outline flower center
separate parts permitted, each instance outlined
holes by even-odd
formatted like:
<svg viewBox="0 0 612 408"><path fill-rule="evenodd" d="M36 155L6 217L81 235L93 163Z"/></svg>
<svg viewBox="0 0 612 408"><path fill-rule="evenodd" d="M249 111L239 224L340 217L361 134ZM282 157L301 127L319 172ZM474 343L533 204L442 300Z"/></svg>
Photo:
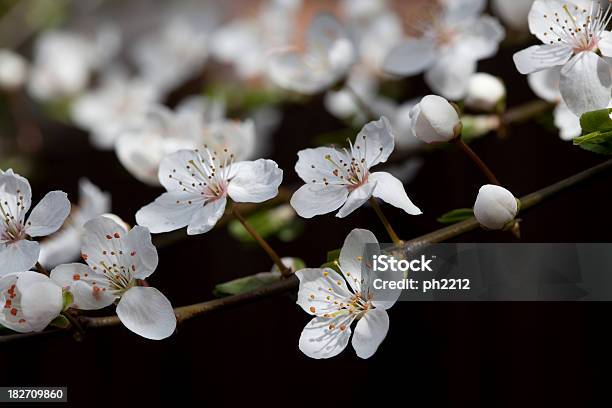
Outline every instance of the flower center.
<svg viewBox="0 0 612 408"><path fill-rule="evenodd" d="M7 200L0 202L0 241L15 242L26 238L26 229L24 224L22 211L25 211L24 201L24 197L19 189L16 192L16 200L15 205L10 205Z"/></svg>
<svg viewBox="0 0 612 408"><path fill-rule="evenodd" d="M181 178L177 169L173 169L169 177L177 182L180 189L184 192L189 192L195 195L200 195L205 202L214 201L227 195L228 186L230 174L230 168L234 161L234 154L228 152L228 149L223 149L223 153L220 157L216 151L211 151L206 144L203 151L196 149L194 158L189 160L185 164L185 169L191 177L187 178ZM177 200L177 204L186 203L192 205L192 200Z"/></svg>
<svg viewBox="0 0 612 408"><path fill-rule="evenodd" d="M574 6L562 5L563 12L556 12L552 15L543 14L543 17L550 25L547 31L542 35L550 39L548 44L556 44L554 43L569 45L575 53L586 51L593 51L597 49L599 40L609 23L612 16L610 6L605 9L595 2L591 2L591 11Z"/></svg>

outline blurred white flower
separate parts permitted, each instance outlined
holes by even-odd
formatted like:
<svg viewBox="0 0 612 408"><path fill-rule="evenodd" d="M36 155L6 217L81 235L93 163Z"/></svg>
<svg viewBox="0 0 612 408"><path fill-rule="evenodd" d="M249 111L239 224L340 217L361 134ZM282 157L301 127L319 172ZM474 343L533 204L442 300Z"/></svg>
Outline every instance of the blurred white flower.
<svg viewBox="0 0 612 408"><path fill-rule="evenodd" d="M523 74L528 74L561 65L560 83L559 87L562 98L572 112L578 115L588 111L605 108L610 100L612 85L612 78L609 65L598 53L605 57L612 57L612 35L606 28L612 17L609 7L602 9L598 1L578 0L573 2L561 2L557 0L537 0L533 3L529 16L530 31L544 44L531 46L514 54L514 61L519 72Z"/></svg>
<svg viewBox="0 0 612 408"><path fill-rule="evenodd" d="M149 339L160 340L168 337L174 332L176 325L176 318L169 300L156 288L145 286L138 286L137 280L143 280L150 276L156 269L158 262L157 250L151 241L151 235L146 228L137 226L128 231L124 226L108 217L101 216L87 222L84 226L85 233L83 238L82 255L87 264L76 263L60 265L51 271L50 278L61 285L73 295L73 303L71 307L84 310L95 310L107 307L119 299L116 309L117 316L128 329L139 335Z"/></svg>
<svg viewBox="0 0 612 408"><path fill-rule="evenodd" d="M371 167L385 162L394 149L394 136L389 121L384 117L379 120L366 124L356 137L355 143L350 145L350 150L325 147L301 150L298 154L299 159L295 167L296 172L306 184L299 188L291 197L291 205L301 217L308 218L334 211L340 208L336 216L342 218L347 216L374 196L412 215L422 214L420 209L414 205L405 192L402 182L387 172L370 172Z"/></svg>
<svg viewBox="0 0 612 408"><path fill-rule="evenodd" d="M79 180L79 201L77 205L72 205L72 210L62 229L40 242L40 250L39 261L45 268L49 269L63 263L71 262L79 258L82 242L82 237L84 232L83 225L88 221L96 217L110 212L111 208L111 198L109 193L103 191L98 187L86 179Z"/></svg>
<svg viewBox="0 0 612 408"><path fill-rule="evenodd" d="M148 83L139 79L128 79L123 74L112 72L104 78L99 87L88 92L79 97L74 101L71 111L72 120L80 127L90 132L90 139L93 145L100 149L112 149L121 130L128 126L140 123L149 106L159 98L155 88Z"/></svg>
<svg viewBox="0 0 612 408"><path fill-rule="evenodd" d="M454 107L444 98L436 95L427 95L418 104L414 106L411 112L412 130L416 138L426 143L448 142L460 136L461 128L461 122L458 114Z"/></svg>
<svg viewBox="0 0 612 408"><path fill-rule="evenodd" d="M335 116L344 120L351 120L356 125L361 126L366 122L371 114L379 116L393 116L395 105L392 100L379 95L378 90L378 81L364 65L355 65L351 71L347 79L344 87L338 90L329 90L325 95L324 103L327 110ZM363 110L367 107L367 112ZM366 104L365 108L362 104Z"/></svg>
<svg viewBox="0 0 612 408"><path fill-rule="evenodd" d="M92 71L104 64L110 56L110 46L99 37L91 40L79 34L67 31L48 31L38 37L34 50L34 55L28 87L30 93L35 99L46 100L73 96L85 88L89 81Z"/></svg>
<svg viewBox="0 0 612 408"><path fill-rule="evenodd" d="M0 278L0 325L21 333L42 331L46 327L60 314L63 308L63 299L62 288L43 274L30 271L6 274Z"/></svg>
<svg viewBox="0 0 612 408"><path fill-rule="evenodd" d="M204 65L209 53L209 39L212 28L212 23L205 20L198 19L193 16L177 14L163 21L162 25L155 31L144 36L131 47L131 54L141 77L163 95L171 91L203 70Z"/></svg>
<svg viewBox="0 0 612 408"><path fill-rule="evenodd" d="M498 77L485 73L476 73L470 77L468 84L467 94L464 101L466 106L474 110L489 112L495 111L506 96L506 89L504 84Z"/></svg>
<svg viewBox="0 0 612 408"><path fill-rule="evenodd" d="M351 336L351 324L357 321L352 339L352 345L358 356L365 359L370 358L376 351L386 336L389 326L389 318L386 310L393 306L402 291L387 291L383 292L375 289L373 283L376 277L370 262L365 262L366 245L368 254L377 255L380 251L376 237L368 230L354 229L347 236L340 253L339 264L340 273L330 268L302 269L295 273L300 281L297 303L307 313L314 317L304 328L299 339L299 348L308 357L319 359L334 357L345 349Z"/></svg>
<svg viewBox="0 0 612 408"><path fill-rule="evenodd" d="M356 60L356 49L346 30L333 15L325 13L321 13L315 16L308 29L305 49L303 53L295 51L280 51L271 55L269 59L269 76L280 87L303 94L314 94L325 90L343 79L347 74L349 69Z"/></svg>
<svg viewBox="0 0 612 408"><path fill-rule="evenodd" d="M434 21L423 24L422 37L406 39L390 51L383 64L383 70L391 74L402 76L416 75L424 71L427 84L437 93L451 100L459 100L465 96L468 79L476 70L477 61L494 56L498 50L498 46L505 34L503 28L495 18L481 14L485 6L485 0L443 0L441 13L434 17Z"/></svg>
<svg viewBox="0 0 612 408"><path fill-rule="evenodd" d="M496 230L505 228L515 217L518 211L518 202L511 192L501 186L493 185L485 185L480 188L474 206L474 213L477 220L485 229Z"/></svg>
<svg viewBox="0 0 612 408"><path fill-rule="evenodd" d="M32 237L42 237L52 234L60 228L70 213L70 203L65 192L59 191L54 191L47 193L31 212L26 222L25 214L30 210L32 193L29 181L10 170L0 172L0 276L9 273L26 271L33 267L38 260L39 250L39 243L28 239Z"/></svg>
<svg viewBox="0 0 612 408"><path fill-rule="evenodd" d="M236 19L228 22L214 32L210 42L211 54L221 62L232 65L240 78L251 79L258 77L266 73L269 55L273 50L287 46L295 31L297 11L301 6L301 1L293 1L271 0L265 2L255 16Z"/></svg>
<svg viewBox="0 0 612 408"><path fill-rule="evenodd" d="M278 193L278 188L282 180L283 173L274 161L262 159L254 161L234 161L234 155L226 150L217 152L206 147L202 150L181 150L165 157L161 162L159 170L159 181L168 192L161 195L152 203L140 209L135 216L138 224L148 227L152 233L168 232L187 226L187 234L192 235L205 233L211 230L224 213L228 197L236 202L246 202L259 203L275 197Z"/></svg>
<svg viewBox="0 0 612 408"><path fill-rule="evenodd" d="M28 65L25 59L20 55L8 49L0 49L0 89L11 91L20 88L26 82L28 73Z"/></svg>
<svg viewBox="0 0 612 408"><path fill-rule="evenodd" d="M181 149L194 149L203 145L208 146L209 150L220 152L226 149L233 152L237 161L252 158L255 147L255 128L252 120L243 121L229 120L224 117L224 106L221 102L199 98L186 100L178 106L175 113L160 105L150 106L145 119L132 126L125 127L120 133L115 148L119 160L126 169L139 180L150 185L160 185L158 174L159 165L164 157Z"/></svg>
<svg viewBox="0 0 612 408"><path fill-rule="evenodd" d="M503 23L513 30L521 32L528 32L528 14L532 5L535 0L516 0L512 1L504 0L493 0L492 5L493 13L501 19Z"/></svg>

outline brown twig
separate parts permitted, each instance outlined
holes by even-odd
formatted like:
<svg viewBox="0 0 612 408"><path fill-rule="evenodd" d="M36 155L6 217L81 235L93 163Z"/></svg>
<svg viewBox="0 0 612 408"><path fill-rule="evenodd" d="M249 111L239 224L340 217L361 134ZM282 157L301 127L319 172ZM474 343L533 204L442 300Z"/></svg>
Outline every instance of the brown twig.
<svg viewBox="0 0 612 408"><path fill-rule="evenodd" d="M501 184L494 174L489 168L475 152L463 141L461 137L457 137L453 140L461 149L477 166L480 170L485 176L492 184L501 185Z"/></svg>
<svg viewBox="0 0 612 408"><path fill-rule="evenodd" d="M399 237L392 227L386 216L384 214L376 198L371 197L369 201L370 201L372 207L381 221L387 231L387 232L394 244L398 245L402 243L401 239Z"/></svg>

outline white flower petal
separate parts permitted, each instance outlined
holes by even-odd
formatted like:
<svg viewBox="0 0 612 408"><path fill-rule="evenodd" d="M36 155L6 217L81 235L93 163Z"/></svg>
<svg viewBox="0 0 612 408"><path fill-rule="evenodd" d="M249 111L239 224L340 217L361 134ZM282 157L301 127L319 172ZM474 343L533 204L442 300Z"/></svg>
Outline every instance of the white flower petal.
<svg viewBox="0 0 612 408"><path fill-rule="evenodd" d="M26 240L19 240L19 241L7 243L0 243L0 276L10 273L27 271L35 265L38 259L40 248L39 244L37 242Z"/></svg>
<svg viewBox="0 0 612 408"><path fill-rule="evenodd" d="M383 63L382 69L387 73L400 76L409 76L421 73L434 64L437 54L436 46L433 40L423 38L421 39L409 39L404 41L392 49L386 57Z"/></svg>
<svg viewBox="0 0 612 408"><path fill-rule="evenodd" d="M295 274L300 282L297 300L297 304L302 307L305 312L314 316L327 317L327 315L338 311L339 307L339 303L348 303L353 295L348 289L345 279L339 274L331 268L308 268L299 270Z"/></svg>
<svg viewBox="0 0 612 408"><path fill-rule="evenodd" d="M556 66L563 65L570 60L573 53L572 47L565 45L556 45L546 44L544 45L535 45L522 50L514 54L513 59L517 69L522 74L528 74Z"/></svg>
<svg viewBox="0 0 612 408"><path fill-rule="evenodd" d="M303 149L305 150L298 151L298 160L295 167L295 171L302 180L307 183L312 183L313 181L322 182L324 177L329 177L329 174L336 168L332 162L327 157L332 158L336 158L339 153L336 149L325 147Z"/></svg>
<svg viewBox="0 0 612 408"><path fill-rule="evenodd" d="M459 22L471 19L481 14L486 6L486 0L442 0L441 3L443 7L443 16L446 22L449 23Z"/></svg>
<svg viewBox="0 0 612 408"><path fill-rule="evenodd" d="M603 32L599 41L597 45L599 49L604 57L612 57L612 32L608 31L603 31Z"/></svg>
<svg viewBox="0 0 612 408"><path fill-rule="evenodd" d="M476 70L476 60L470 57L457 52L450 53L446 53L439 58L436 62L425 74L425 79L430 88L436 93L450 100L459 100L463 98L467 92L468 79L473 75Z"/></svg>
<svg viewBox="0 0 612 408"><path fill-rule="evenodd" d="M103 275L92 270L86 265L77 263L59 265L50 272L50 278L59 285L69 291L73 297L73 302L72 307L83 310L97 310L108 306L112 304L116 297L111 291L107 281Z"/></svg>
<svg viewBox="0 0 612 408"><path fill-rule="evenodd" d="M341 249L339 259L340 269L352 287L355 293L361 292L362 287L362 278L367 281L366 277L362 277L362 270L364 266L364 257L367 245L371 245L371 251L377 253L380 251L375 248L378 246L378 241L371 231L363 229L354 229L348 235L345 240Z"/></svg>
<svg viewBox="0 0 612 408"><path fill-rule="evenodd" d="M56 232L63 224L70 213L71 205L66 193L59 191L53 191L46 194L43 198L34 208L29 216L26 228L27 234L33 237L45 236Z"/></svg>
<svg viewBox="0 0 612 408"><path fill-rule="evenodd" d="M384 163L393 151L394 147L394 136L392 127L386 117L381 117L380 120L367 123L362 129L356 137L353 149L357 149L364 159L365 157L367 169L379 163Z"/></svg>
<svg viewBox="0 0 612 408"><path fill-rule="evenodd" d="M417 215L422 214L421 210L413 204L407 195L402 183L402 182L390 174L385 172L370 173L370 179L376 181L376 186L373 192L373 196L377 197L390 204L398 208L402 209L407 213L411 215Z"/></svg>
<svg viewBox="0 0 612 408"><path fill-rule="evenodd" d="M580 118L571 111L565 104L561 102L556 107L553 113L554 115L554 124L559 130L559 135L561 139L566 141L574 139L582 134L582 128L580 122Z"/></svg>
<svg viewBox="0 0 612 408"><path fill-rule="evenodd" d="M354 318L351 316L349 320L345 316L340 316L332 319L328 318L315 317L306 325L301 334L299 341L299 347L302 352L309 357L316 359L322 359L334 357L344 350L348 344L351 332L350 324Z"/></svg>
<svg viewBox="0 0 612 408"><path fill-rule="evenodd" d="M559 66L554 67L532 73L527 76L528 83L532 91L540 98L552 103L555 103L559 101L561 97L559 88L561 67Z"/></svg>
<svg viewBox="0 0 612 408"><path fill-rule="evenodd" d="M227 201L226 197L222 197L215 200L207 202L202 206L198 204L198 209L194 212L192 217L189 222L187 230L187 235L195 235L205 233L212 229L223 215L226 207Z"/></svg>
<svg viewBox="0 0 612 408"><path fill-rule="evenodd" d="M145 279L153 273L157 267L158 263L158 255L156 247L153 245L151 235L147 228L140 226L135 226L128 232L126 249L130 249L130 265L134 265L132 276L137 279Z"/></svg>
<svg viewBox="0 0 612 408"><path fill-rule="evenodd" d="M347 216L360 207L366 202L370 199L374 190L376 185L376 181L369 181L364 184L350 192L348 196L344 205L340 209L336 215L336 217L343 218Z"/></svg>
<svg viewBox="0 0 612 408"><path fill-rule="evenodd" d="M610 67L606 61L593 52L581 52L571 59L561 70L560 91L563 98L569 109L577 115L581 115L586 112L606 108L610 101L612 82Z"/></svg>
<svg viewBox="0 0 612 408"><path fill-rule="evenodd" d="M297 213L299 215L304 218L311 218L315 216L332 212L339 208L346 202L349 192L347 187L342 185L326 185L322 183L310 183L302 186L294 193L290 201L291 205Z"/></svg>
<svg viewBox="0 0 612 408"><path fill-rule="evenodd" d="M160 233L167 232L182 228L188 225L193 216L204 202L201 197L188 192L178 191L171 191L161 195L153 202L141 208L136 214L136 220L138 224L147 227L153 233Z"/></svg>
<svg viewBox="0 0 612 408"><path fill-rule="evenodd" d="M486 59L494 56L498 51L499 44L503 39L505 35L505 31L497 19L490 16L483 16L473 21L468 21L464 23L457 39L457 44L455 50L460 53L476 60Z"/></svg>
<svg viewBox="0 0 612 408"><path fill-rule="evenodd" d="M375 308L367 312L357 323L352 340L352 345L359 357L365 359L369 358L374 355L380 345L386 336L389 328L389 317L385 310Z"/></svg>
<svg viewBox="0 0 612 408"><path fill-rule="evenodd" d="M31 283L27 288L19 288L22 279L28 274L43 275L33 272L23 272L17 282L17 286L21 293L21 306L24 318L32 331L41 331L47 327L51 321L57 317L61 312L63 307L63 301L62 290L59 286L48 279L46 276L44 280Z"/></svg>
<svg viewBox="0 0 612 408"><path fill-rule="evenodd" d="M176 318L171 304L167 298L158 290L152 287L133 287L124 293L116 309L117 314L122 323L130 330L143 337L154 340L160 340L169 337L174 331L176 327Z"/></svg>
<svg viewBox="0 0 612 408"><path fill-rule="evenodd" d="M230 179L228 189L228 194L235 202L245 202L258 203L263 202L275 197L278 193L278 188L282 181L283 172L273 160L260 159L255 161L245 161L232 164L229 172L235 175Z"/></svg>
<svg viewBox="0 0 612 408"><path fill-rule="evenodd" d="M31 203L31 188L28 180L9 169L5 172L0 172L0 205L4 207L4 211L10 211L15 218L24 214L30 209Z"/></svg>

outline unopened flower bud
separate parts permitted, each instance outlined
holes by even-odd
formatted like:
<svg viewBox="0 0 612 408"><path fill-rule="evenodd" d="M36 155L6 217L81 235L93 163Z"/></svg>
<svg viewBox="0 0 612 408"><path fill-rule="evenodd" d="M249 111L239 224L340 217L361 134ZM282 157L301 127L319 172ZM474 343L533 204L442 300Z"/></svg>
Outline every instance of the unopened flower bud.
<svg viewBox="0 0 612 408"><path fill-rule="evenodd" d="M436 95L427 95L411 110L412 128L413 132L418 139L427 143L444 142L448 142L460 135L462 126L456 109L445 99Z"/></svg>
<svg viewBox="0 0 612 408"><path fill-rule="evenodd" d="M489 74L483 73L475 73L470 79L468 83L468 91L465 101L465 105L471 109L489 112L494 111L505 98L506 94L506 90L503 82L498 78Z"/></svg>
<svg viewBox="0 0 612 408"><path fill-rule="evenodd" d="M514 219L518 211L518 202L511 192L500 186L494 185L483 185L480 189L474 205L474 214L480 225L487 229L494 230L502 229L509 225Z"/></svg>
<svg viewBox="0 0 612 408"><path fill-rule="evenodd" d="M0 50L0 89L13 90L21 87L26 80L27 72L27 64L23 57L9 50Z"/></svg>

